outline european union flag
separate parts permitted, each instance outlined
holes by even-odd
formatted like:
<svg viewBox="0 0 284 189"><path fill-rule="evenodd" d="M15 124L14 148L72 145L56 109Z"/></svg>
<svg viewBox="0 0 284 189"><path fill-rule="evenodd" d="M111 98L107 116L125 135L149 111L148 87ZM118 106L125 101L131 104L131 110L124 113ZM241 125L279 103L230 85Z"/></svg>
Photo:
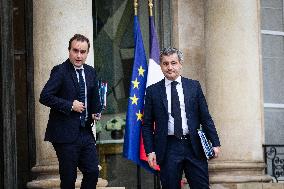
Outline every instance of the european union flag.
<svg viewBox="0 0 284 189"><path fill-rule="evenodd" d="M130 88L130 93L128 103L128 108L126 118L126 124L124 140L124 144L123 153L124 157L149 170L151 170L147 162L140 160L140 146L141 130L143 114L145 92L147 79L147 61L143 41L139 21L136 14L134 17L134 38L135 44L134 61L131 81Z"/></svg>

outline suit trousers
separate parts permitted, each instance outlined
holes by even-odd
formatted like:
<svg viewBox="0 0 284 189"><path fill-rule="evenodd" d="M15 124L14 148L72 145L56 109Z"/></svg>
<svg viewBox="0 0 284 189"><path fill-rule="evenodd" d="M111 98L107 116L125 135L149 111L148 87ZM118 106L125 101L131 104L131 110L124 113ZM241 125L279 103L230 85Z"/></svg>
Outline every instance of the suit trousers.
<svg viewBox="0 0 284 189"><path fill-rule="evenodd" d="M185 139L179 139L174 136L168 136L167 141L167 146L165 158L162 164L160 164L160 176L162 187L162 189L181 189L181 183L182 175L183 171L191 189L209 189L208 163L206 159L200 159L196 157L193 151L189 138Z"/></svg>
<svg viewBox="0 0 284 189"><path fill-rule="evenodd" d="M81 126L80 132L76 140L72 143L52 143L56 152L57 157L59 162L59 170L61 183L60 184L61 189L74 189L77 176L77 166L83 175L83 177L81 185L81 189L95 189L98 179L99 172L98 165L98 158L96 148L95 140L92 133L91 129L87 127L83 129Z"/></svg>

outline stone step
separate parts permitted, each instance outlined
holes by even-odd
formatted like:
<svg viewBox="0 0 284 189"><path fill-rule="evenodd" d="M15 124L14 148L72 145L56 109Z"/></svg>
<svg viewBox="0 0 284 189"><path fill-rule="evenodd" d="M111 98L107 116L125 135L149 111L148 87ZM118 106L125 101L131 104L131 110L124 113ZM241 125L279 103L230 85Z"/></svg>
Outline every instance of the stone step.
<svg viewBox="0 0 284 189"><path fill-rule="evenodd" d="M60 181L59 176L55 176L57 177L45 178L47 177L41 178L39 178L28 183L27 184L27 188L32 189L55 189L60 188ZM100 178L98 180L97 188L101 189L108 188L110 187L107 187L108 183L107 180ZM76 188L80 188L81 181L82 179L81 175L79 175L75 184L76 186Z"/></svg>
<svg viewBox="0 0 284 189"><path fill-rule="evenodd" d="M125 187L96 187L96 189L125 189ZM54 189L61 189L59 188L51 188ZM77 188L75 189L81 189L79 188L75 187Z"/></svg>
<svg viewBox="0 0 284 189"><path fill-rule="evenodd" d="M210 189L284 189L284 183L245 183L237 184L231 183L233 184L214 184L210 185ZM187 183L182 189L190 189Z"/></svg>

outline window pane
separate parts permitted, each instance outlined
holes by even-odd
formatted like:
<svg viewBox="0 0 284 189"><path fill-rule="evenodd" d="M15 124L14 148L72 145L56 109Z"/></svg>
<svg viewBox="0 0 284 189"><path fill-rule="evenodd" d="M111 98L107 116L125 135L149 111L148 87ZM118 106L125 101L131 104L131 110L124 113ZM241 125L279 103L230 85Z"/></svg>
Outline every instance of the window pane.
<svg viewBox="0 0 284 189"><path fill-rule="evenodd" d="M131 72L132 72L133 58L132 50L134 46L133 33L133 7L131 2L127 0L113 0L109 1L97 0L94 3L94 64L100 79L108 82L108 87L107 106L104 113L110 113L112 114L125 112L127 103ZM121 51L127 52L127 55L121 53Z"/></svg>
<svg viewBox="0 0 284 189"><path fill-rule="evenodd" d="M266 7L277 8L282 7L282 1L284 0L261 0L261 7Z"/></svg>
<svg viewBox="0 0 284 189"><path fill-rule="evenodd" d="M283 47L283 42L284 38L282 36L266 35L262 35L262 51L263 57L267 58L268 57L272 57L276 58L283 57L284 48Z"/></svg>
<svg viewBox="0 0 284 189"><path fill-rule="evenodd" d="M283 78L284 68L284 60L283 58L279 59L274 58L264 58L263 61L263 70L264 78L263 76L264 84L264 101L265 103L269 103L284 104L284 82Z"/></svg>
<svg viewBox="0 0 284 189"><path fill-rule="evenodd" d="M263 55L263 70L264 92L264 102L267 103L283 103L284 105L284 82L283 78L284 68L283 37L281 36L263 35L263 51L262 49Z"/></svg>
<svg viewBox="0 0 284 189"><path fill-rule="evenodd" d="M277 109L265 108L264 116L265 126L265 143L268 144L284 144L284 109Z"/></svg>
<svg viewBox="0 0 284 189"><path fill-rule="evenodd" d="M282 0L262 0L261 9L261 29L265 30L282 31L283 31L283 9Z"/></svg>

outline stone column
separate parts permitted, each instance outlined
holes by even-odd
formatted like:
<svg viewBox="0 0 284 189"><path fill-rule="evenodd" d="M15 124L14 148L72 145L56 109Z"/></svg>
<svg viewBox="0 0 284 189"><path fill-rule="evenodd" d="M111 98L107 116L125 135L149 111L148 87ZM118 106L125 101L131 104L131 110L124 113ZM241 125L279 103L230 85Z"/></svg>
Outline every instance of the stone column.
<svg viewBox="0 0 284 189"><path fill-rule="evenodd" d="M93 65L94 60L92 44L93 38L92 4L92 0L83 0L79 1L75 0L63 0L59 1L49 0L33 0L33 25L34 73L35 108L35 123L36 145L36 165L32 169L33 172L38 174L37 179L27 184L28 188L59 188L59 184L58 163L54 149L50 143L44 141L44 135L48 119L49 112L49 108L45 107L38 102L40 93L50 74L52 67L65 61L68 57L68 43L70 38L76 33L80 33L88 37L91 43L91 47L87 62L88 64ZM79 174L76 184L79 187L82 176Z"/></svg>
<svg viewBox="0 0 284 189"><path fill-rule="evenodd" d="M262 182L266 182L272 180L264 172L265 164L264 164L262 144L264 140L263 115L262 76L262 70L260 48L260 18L259 1L253 0L240 1L238 0L205 0L205 39L206 61L206 77L205 82L208 105L217 127L218 132L221 139L222 151L222 155L216 160L211 161L209 165L211 183L218 183L224 186L227 184L227 188L233 188L233 183Z"/></svg>

